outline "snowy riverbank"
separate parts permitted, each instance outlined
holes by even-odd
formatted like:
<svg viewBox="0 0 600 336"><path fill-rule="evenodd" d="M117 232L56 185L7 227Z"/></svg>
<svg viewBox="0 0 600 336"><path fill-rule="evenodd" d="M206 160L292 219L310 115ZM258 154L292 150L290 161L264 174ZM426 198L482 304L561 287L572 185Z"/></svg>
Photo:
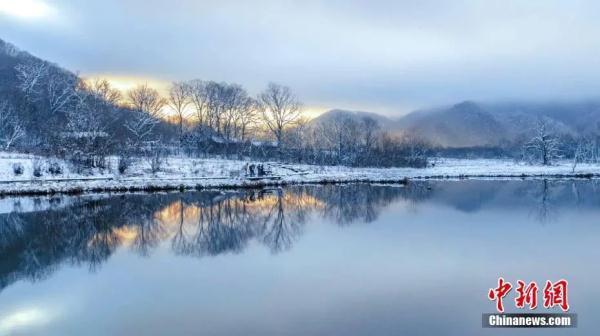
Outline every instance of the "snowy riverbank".
<svg viewBox="0 0 600 336"><path fill-rule="evenodd" d="M244 176L242 172L247 161L218 159L196 159L184 157L170 157L165 159L159 172L152 174L149 162L142 160L135 161L125 174L119 174L116 168L116 160L112 160L110 168L86 173L78 173L66 162L22 154L0 153L0 194L37 194L63 192L67 193L113 191L141 191L216 188L251 187L258 186L309 183L333 183L356 182L400 183L408 179L475 178L522 178L526 177L569 178L578 178L600 177L600 164L579 164L573 174L571 163L566 161L550 166L537 166L505 160L479 159L437 159L431 167L419 169L415 168L354 168L334 166L319 166L282 164L275 162L264 163L267 169L272 171L273 178L257 179L250 179ZM23 167L20 174L15 173L15 165ZM60 172L51 172L50 167L58 167Z"/></svg>

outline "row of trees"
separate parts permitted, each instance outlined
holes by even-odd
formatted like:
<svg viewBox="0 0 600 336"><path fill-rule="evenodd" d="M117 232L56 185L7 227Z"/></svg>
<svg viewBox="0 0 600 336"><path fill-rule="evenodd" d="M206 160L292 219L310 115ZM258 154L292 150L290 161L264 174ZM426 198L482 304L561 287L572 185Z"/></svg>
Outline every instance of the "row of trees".
<svg viewBox="0 0 600 336"><path fill-rule="evenodd" d="M358 166L414 166L421 167L426 165L430 146L427 142L412 134L395 135L382 131L381 126L373 118L368 116L359 118L345 114L336 114L330 118L314 123L301 123L291 131L286 140L289 148L293 148L289 153L295 160L313 164L326 164Z"/></svg>
<svg viewBox="0 0 600 336"><path fill-rule="evenodd" d="M167 98L161 98L158 92L143 85L134 89L127 94L129 105L140 115L133 121L138 125L153 125L150 121L158 119L165 106L172 112L177 126L179 147L185 149L195 148L206 153L214 142L222 142L221 150L233 149L235 154L252 154L251 147L259 147L253 154L315 164L373 165L378 166L411 165L426 165L427 144L413 136L395 137L382 131L376 120L369 117L358 119L345 115L338 115L326 121L312 122L302 116L302 104L288 87L271 82L263 92L252 98L243 87L237 84L219 83L211 81L193 80L188 82L177 82L172 84ZM135 133L149 134L128 126Z"/></svg>
<svg viewBox="0 0 600 336"><path fill-rule="evenodd" d="M207 129L218 135L226 142L246 142L250 136L256 137L261 135L255 131L268 131L278 145L283 143L284 133L288 128L297 124L301 115L301 103L288 87L272 83L268 85L266 89L255 98L251 97L241 85L199 80L193 80L188 82L176 82L171 85L167 99L158 98L158 92L153 92L153 101L168 106L175 116L175 121L178 127L179 143L183 145L186 130L186 125L191 124L196 132L205 133ZM131 103L135 100L131 98L149 90L144 84L127 94ZM146 110L141 106L133 105L136 109L154 116L154 110Z"/></svg>
<svg viewBox="0 0 600 336"><path fill-rule="evenodd" d="M269 139L275 141L266 145L283 150L286 132L299 124L301 120L301 103L288 87L273 83L269 84L265 90L256 97L251 97L243 87L237 84L219 83L213 81L193 80L188 82L176 82L172 84L166 98L161 97L158 91L145 85L141 85L128 92L124 104L134 111L135 117L130 120L126 127L133 134L136 144L142 144L153 137L154 126L160 121L169 120L176 126L178 146L179 150L194 147L205 154L209 154L211 145L219 143L238 151L260 140Z"/></svg>
<svg viewBox="0 0 600 336"><path fill-rule="evenodd" d="M321 164L372 165L383 166L424 164L426 144L407 137L398 138L382 132L376 121L370 118L359 119L342 116L322 122L309 121L302 115L302 104L289 87L272 83L255 96L249 94L241 85L236 84L199 80L173 83L165 95L147 85L140 85L127 92L115 90L106 79L83 80L76 75L43 61L32 59L15 65L16 91L21 98L0 104L0 143L6 150L18 143L22 149L66 157L86 167L103 167L108 154L152 156L164 152L194 153L205 155L222 154L274 159L273 158Z"/></svg>

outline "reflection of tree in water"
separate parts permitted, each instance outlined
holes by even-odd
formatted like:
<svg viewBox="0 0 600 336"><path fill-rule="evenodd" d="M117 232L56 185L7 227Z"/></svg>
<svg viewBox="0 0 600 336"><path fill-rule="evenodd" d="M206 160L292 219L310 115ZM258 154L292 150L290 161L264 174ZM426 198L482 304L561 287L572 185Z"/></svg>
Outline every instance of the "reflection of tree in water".
<svg viewBox="0 0 600 336"><path fill-rule="evenodd" d="M71 204L28 213L11 213L0 216L0 289L19 279L41 280L63 264L85 265L94 271L120 247L128 248L145 257L168 241L166 246L178 254L198 257L241 252L251 240L262 243L275 253L289 249L300 236L311 215L315 214L328 218L341 225L357 222L369 222L375 220L382 209L398 198L412 198L409 188L388 187L359 184L343 186L297 186L288 188L257 191L253 190L234 192L211 191L177 194L124 195L97 200L77 199Z"/></svg>
<svg viewBox="0 0 600 336"><path fill-rule="evenodd" d="M310 211L310 207L315 206L314 202L306 202L306 196L285 192L280 189L267 191L237 193L231 197L223 198L211 203L194 201L188 203L178 202L168 206L166 212L175 213L169 208L174 207L180 209L175 216L166 216L164 223L177 223L171 242L173 248L176 253L196 256L215 255L227 252L236 253L242 251L249 241L254 238L266 244L274 253L290 246L295 237L301 233L300 229L306 221L306 214Z"/></svg>
<svg viewBox="0 0 600 336"><path fill-rule="evenodd" d="M321 211L322 216L330 219L340 225L347 225L357 222L369 223L375 221L381 211L391 203L399 199L403 199L411 204L415 204L424 200L429 196L431 191L428 187L428 183L422 182L416 182L403 186L387 186L368 184L332 185L327 185L317 189L307 190L316 198L322 200L324 206Z"/></svg>
<svg viewBox="0 0 600 336"><path fill-rule="evenodd" d="M555 207L553 207L552 202L551 194L553 186L551 182L545 179L541 182L537 192L537 197L538 201L537 206L534 212L536 218L539 222L544 223L548 222L552 218L554 218Z"/></svg>
<svg viewBox="0 0 600 336"><path fill-rule="evenodd" d="M566 188L567 184L563 182L544 179L542 180L537 180L524 182L521 187L516 189L513 197L523 199L529 204L531 216L538 222L543 224L555 219L558 214L558 210L556 205L558 194L559 196L561 190Z"/></svg>
<svg viewBox="0 0 600 336"><path fill-rule="evenodd" d="M132 235L131 248L135 250L142 256L148 256L151 250L157 247L162 240L166 237L166 233L163 227L155 217L155 213L158 201L151 198L142 197L137 203L127 202L123 205L123 210L126 217L124 218L126 225L135 229ZM169 201L168 198L164 201Z"/></svg>
<svg viewBox="0 0 600 336"><path fill-rule="evenodd" d="M562 208L577 208L585 206L590 207L596 207L600 206L600 200L598 190L599 180L560 180L544 179L542 180L536 180L520 182L518 188L514 189L513 196L516 204L529 207L531 216L538 222L542 224L548 223L558 219Z"/></svg>
<svg viewBox="0 0 600 336"><path fill-rule="evenodd" d="M121 243L110 233L117 228L115 217L110 215L112 207L101 201L94 201L58 211L47 211L19 214L14 213L0 216L0 226L2 230L2 240L0 266L0 287L21 278L27 278L33 280L43 279L62 263L77 265L84 263L92 270L108 258Z"/></svg>
<svg viewBox="0 0 600 336"><path fill-rule="evenodd" d="M274 196L275 200L269 207L267 214L259 217L263 218L260 230L262 241L270 248L272 252L277 252L289 249L295 240L300 235L308 217L308 213L321 205L302 192L295 195L291 193L284 193L281 189L277 189Z"/></svg>
<svg viewBox="0 0 600 336"><path fill-rule="evenodd" d="M210 255L216 255L227 251L238 252L242 250L248 238L252 236L252 228L247 225L248 222L247 213L243 210L245 206L244 202L234 198L228 198L206 206L190 205L187 206L194 206L196 210L193 217L186 220L185 215L186 204L182 203L177 204L180 212L178 229L172 239L172 246L175 251L180 254L199 256Z"/></svg>

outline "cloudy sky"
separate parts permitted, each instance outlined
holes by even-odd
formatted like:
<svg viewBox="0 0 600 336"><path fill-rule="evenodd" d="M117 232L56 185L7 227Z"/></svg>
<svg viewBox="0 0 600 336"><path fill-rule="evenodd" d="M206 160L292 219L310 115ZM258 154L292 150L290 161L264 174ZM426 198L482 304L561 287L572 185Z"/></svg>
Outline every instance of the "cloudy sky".
<svg viewBox="0 0 600 336"><path fill-rule="evenodd" d="M390 115L400 115L413 109L467 100L496 101L509 99L524 100L576 100L600 97L600 2L570 0L422 1L276 0L229 1L155 0L0 0L0 37L36 55L88 76L107 77L124 90L138 81L160 86L171 81L197 78L241 83L252 93L258 92L270 80L291 86L311 112L339 108L373 111Z"/></svg>

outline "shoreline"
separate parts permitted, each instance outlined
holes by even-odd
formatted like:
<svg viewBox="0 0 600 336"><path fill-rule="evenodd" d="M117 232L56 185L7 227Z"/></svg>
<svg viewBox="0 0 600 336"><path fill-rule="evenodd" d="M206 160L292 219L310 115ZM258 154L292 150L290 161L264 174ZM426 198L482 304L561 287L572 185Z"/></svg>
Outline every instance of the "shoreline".
<svg viewBox="0 0 600 336"><path fill-rule="evenodd" d="M109 178L71 179L0 181L0 197L13 196L38 196L60 194L71 195L105 193L110 192L126 193L141 192L166 192L177 191L182 192L195 190L218 189L226 190L231 189L255 189L267 187L275 187L291 185L319 185L360 183L405 185L413 181L431 181L488 180L517 180L540 179L563 180L590 180L600 178L600 173L577 173L567 174L563 173L539 174L464 174L457 174L421 175L385 177L370 176L338 176L334 175L314 177L296 176L283 176L278 179L267 178L263 179L239 179L206 177L190 178L157 178L129 179Z"/></svg>

